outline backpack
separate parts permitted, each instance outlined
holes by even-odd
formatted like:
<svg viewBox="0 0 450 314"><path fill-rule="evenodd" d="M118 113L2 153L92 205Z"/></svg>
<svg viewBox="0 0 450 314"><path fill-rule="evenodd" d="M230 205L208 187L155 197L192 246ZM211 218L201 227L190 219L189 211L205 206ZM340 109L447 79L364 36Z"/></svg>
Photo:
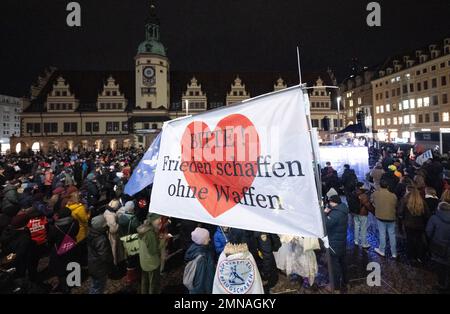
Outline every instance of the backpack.
<svg viewBox="0 0 450 314"><path fill-rule="evenodd" d="M196 258L188 262L184 270L183 279L183 283L186 288L190 291L194 288L193 283L194 285L194 280L195 278L197 265L200 259L203 255L199 254Z"/></svg>
<svg viewBox="0 0 450 314"><path fill-rule="evenodd" d="M64 237L59 246L57 248L55 243L56 254L60 256L65 254L71 250L76 246L76 241L70 236L69 235L71 229L74 224L75 223L72 223L67 233L64 233L55 223L55 226L60 232L64 234Z"/></svg>

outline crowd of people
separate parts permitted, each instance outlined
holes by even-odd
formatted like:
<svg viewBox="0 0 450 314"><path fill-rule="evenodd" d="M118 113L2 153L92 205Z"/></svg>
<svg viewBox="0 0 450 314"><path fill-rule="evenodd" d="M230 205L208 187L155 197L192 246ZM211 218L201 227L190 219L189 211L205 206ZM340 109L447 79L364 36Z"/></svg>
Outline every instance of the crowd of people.
<svg viewBox="0 0 450 314"><path fill-rule="evenodd" d="M161 293L161 278L172 247L177 243L184 260L183 285L188 293L269 293L277 283L280 271L307 288L315 287L318 274L318 255L324 253L324 245L319 239L298 237L243 230L166 217L149 212L150 187L132 196L124 194L124 187L143 154L141 149L77 153L66 151L49 154L31 153L5 156L0 159L0 242L1 273L0 289L4 292L11 292L3 278L21 279L40 287L50 277L58 279L48 288L53 292L70 293L72 286L66 281L69 271L68 264L75 262L81 266L82 272L90 277L89 294L104 294L108 279L123 280L125 288L145 294ZM396 239L399 234L406 234L407 259L419 264L431 261L437 265L440 291L449 289L450 241L450 186L446 179L446 169L450 168L447 158L436 155L422 165L415 163L413 155L391 152L385 148L367 177L367 182L360 182L348 164L340 177L329 162L321 172L323 197L325 202L324 216L330 247L330 261L333 273L330 279L336 292L345 290L348 280L346 268L347 236L349 227L354 227L354 245L367 250L371 247L367 233L370 214L377 218L378 242L374 251L382 257L398 258ZM43 260L48 257L48 264L42 271Z"/></svg>

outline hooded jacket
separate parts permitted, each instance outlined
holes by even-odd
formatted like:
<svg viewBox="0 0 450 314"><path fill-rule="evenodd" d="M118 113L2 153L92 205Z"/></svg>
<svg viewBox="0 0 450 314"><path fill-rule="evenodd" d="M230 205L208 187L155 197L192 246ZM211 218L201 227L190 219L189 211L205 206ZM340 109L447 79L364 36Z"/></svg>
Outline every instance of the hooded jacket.
<svg viewBox="0 0 450 314"><path fill-rule="evenodd" d="M103 214L108 226L108 238L110 242L114 259L114 264L116 265L125 259L125 253L123 245L120 240L119 227L117 213L111 209L106 209Z"/></svg>
<svg viewBox="0 0 450 314"><path fill-rule="evenodd" d="M329 240L332 251L335 255L340 256L345 255L346 249L347 230L348 218L348 213L349 213L347 205L342 203L331 209L326 218L326 226Z"/></svg>
<svg viewBox="0 0 450 314"><path fill-rule="evenodd" d="M246 244L234 244L228 243L221 254L218 261L215 273L212 294L264 294L264 290L261 277L257 266L253 256L250 252Z"/></svg>
<svg viewBox="0 0 450 314"><path fill-rule="evenodd" d="M112 252L110 243L106 234L106 228L100 230L90 227L87 238L88 254L88 267L89 273L92 277L97 278L103 278L109 274L112 270L114 264Z"/></svg>
<svg viewBox="0 0 450 314"><path fill-rule="evenodd" d="M154 270L160 267L161 263L161 250L163 246L163 241L160 240L158 235L149 221L145 220L143 224L137 228L137 230L139 237L139 254L140 264L143 271L149 272Z"/></svg>
<svg viewBox="0 0 450 314"><path fill-rule="evenodd" d="M79 225L79 231L76 237L76 239L77 243L78 243L85 239L87 235L88 227L89 214L86 210L85 206L81 203L74 203L66 206L71 210L73 218L78 221Z"/></svg>
<svg viewBox="0 0 450 314"><path fill-rule="evenodd" d="M185 262L189 262L195 259L199 255L201 255L197 262L193 284L193 289L188 292L191 294L211 294L214 280L215 270L215 266L213 254L212 249L210 245L200 245L193 243L186 252L185 257Z"/></svg>
<svg viewBox="0 0 450 314"><path fill-rule="evenodd" d="M443 250L447 249L447 257L441 256L435 252L431 248L432 258L439 263L443 264L450 265L450 205L446 203L447 210L438 210L435 215L430 218L426 227L426 233L429 239L430 239L431 247L435 245L440 246Z"/></svg>
<svg viewBox="0 0 450 314"><path fill-rule="evenodd" d="M16 186L10 184L6 184L8 185L3 189L3 197L1 205L2 212L7 215L11 217L15 216L20 209L19 202L19 197Z"/></svg>

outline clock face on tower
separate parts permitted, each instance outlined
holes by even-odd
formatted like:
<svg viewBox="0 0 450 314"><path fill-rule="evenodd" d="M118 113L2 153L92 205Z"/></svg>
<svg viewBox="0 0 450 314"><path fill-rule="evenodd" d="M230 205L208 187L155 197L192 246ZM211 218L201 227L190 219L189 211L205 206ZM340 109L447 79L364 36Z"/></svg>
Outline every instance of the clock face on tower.
<svg viewBox="0 0 450 314"><path fill-rule="evenodd" d="M155 69L152 67L145 67L143 70L143 74L146 79L153 79L155 74Z"/></svg>

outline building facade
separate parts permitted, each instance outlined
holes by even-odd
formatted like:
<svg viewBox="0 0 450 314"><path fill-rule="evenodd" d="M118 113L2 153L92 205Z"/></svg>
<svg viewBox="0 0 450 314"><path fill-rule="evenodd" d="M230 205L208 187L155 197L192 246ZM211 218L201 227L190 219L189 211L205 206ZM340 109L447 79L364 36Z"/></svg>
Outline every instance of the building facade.
<svg viewBox="0 0 450 314"><path fill-rule="evenodd" d="M347 124L356 124L363 121L363 126L365 126L368 132L373 132L373 103L372 86L371 82L375 75L375 71L367 68L365 68L362 72L352 75L340 84L340 108L347 120ZM358 121L358 116L362 114L362 115Z"/></svg>
<svg viewBox="0 0 450 314"><path fill-rule="evenodd" d="M0 95L0 152L5 153L10 147L10 137L20 137L20 116L22 109L22 99L14 97L4 95Z"/></svg>
<svg viewBox="0 0 450 314"><path fill-rule="evenodd" d="M378 139L401 142L414 142L415 132L426 131L437 131L450 128L450 37L437 44L433 44L405 55L390 58L378 71L377 78L371 81L373 92L374 126L378 131Z"/></svg>
<svg viewBox="0 0 450 314"><path fill-rule="evenodd" d="M65 149L78 150L94 150L124 148L132 146L148 147L165 121L189 114L197 114L209 109L230 105L252 97L298 84L298 74L271 72L240 73L184 72L170 70L170 62L160 36L160 24L155 12L155 7L151 5L149 16L145 23L145 40L138 45L133 71L70 71L49 67L37 79L31 87L29 98L24 101L24 108L21 118L21 136L13 139L11 145L12 151L39 150L46 151ZM331 93L321 84L336 85L333 73L328 71L323 73L312 73L304 75L304 80L309 86L316 85L311 92L311 100L314 105L311 111L314 121L321 121L326 117L330 118L332 131L336 123L336 112ZM317 122L318 129L324 129L323 125Z"/></svg>

